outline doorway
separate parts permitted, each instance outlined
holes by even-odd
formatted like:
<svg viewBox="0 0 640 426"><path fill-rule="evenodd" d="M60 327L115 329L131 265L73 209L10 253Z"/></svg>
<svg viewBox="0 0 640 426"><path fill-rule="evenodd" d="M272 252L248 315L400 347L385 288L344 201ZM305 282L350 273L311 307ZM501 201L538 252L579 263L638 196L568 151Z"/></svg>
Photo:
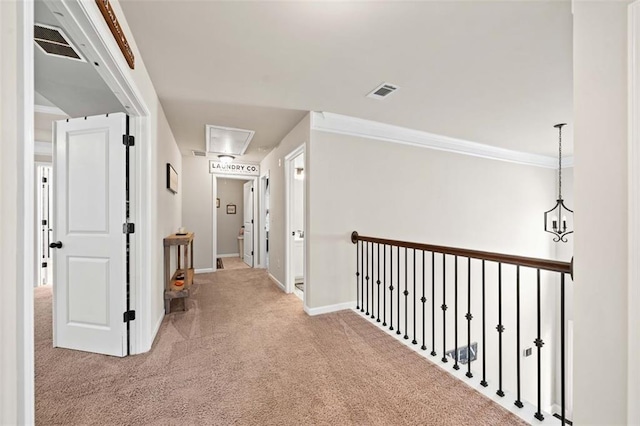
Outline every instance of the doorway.
<svg viewBox="0 0 640 426"><path fill-rule="evenodd" d="M270 220L270 192L269 173L268 173L260 178L261 197L261 211L260 218L262 225L260 235L260 257L262 266L268 270L270 262L269 255L269 242Z"/></svg>
<svg viewBox="0 0 640 426"><path fill-rule="evenodd" d="M252 268L257 265L258 256L255 249L257 237L256 232L257 226L256 213L257 207L255 186L257 182L256 178L249 179L245 176L219 176L213 175L215 204L214 219L214 234L213 238L216 269L233 269Z"/></svg>
<svg viewBox="0 0 640 426"><path fill-rule="evenodd" d="M51 163L42 163L36 162L36 234L37 238L36 251L37 282L36 286L52 285L53 279L51 259L51 249L49 245L51 241L52 224L51 224L53 204L52 201L52 167Z"/></svg>
<svg viewBox="0 0 640 426"><path fill-rule="evenodd" d="M305 277L305 245L306 213L305 200L306 196L305 161L304 144L285 157L285 171L287 224L286 229L287 255L286 288L288 293L293 293L304 301L306 284Z"/></svg>

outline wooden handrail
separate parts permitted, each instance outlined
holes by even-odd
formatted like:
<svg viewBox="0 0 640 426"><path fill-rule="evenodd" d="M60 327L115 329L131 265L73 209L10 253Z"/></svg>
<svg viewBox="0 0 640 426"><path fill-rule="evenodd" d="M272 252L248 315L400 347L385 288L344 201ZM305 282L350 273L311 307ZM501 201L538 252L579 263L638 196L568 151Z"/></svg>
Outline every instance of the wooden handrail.
<svg viewBox="0 0 640 426"><path fill-rule="evenodd" d="M350 237L353 244L362 241L414 249L478 259L528 267L537 269L571 274L573 279L573 261L567 262L511 255L450 247L395 240L364 236L360 236L355 230Z"/></svg>

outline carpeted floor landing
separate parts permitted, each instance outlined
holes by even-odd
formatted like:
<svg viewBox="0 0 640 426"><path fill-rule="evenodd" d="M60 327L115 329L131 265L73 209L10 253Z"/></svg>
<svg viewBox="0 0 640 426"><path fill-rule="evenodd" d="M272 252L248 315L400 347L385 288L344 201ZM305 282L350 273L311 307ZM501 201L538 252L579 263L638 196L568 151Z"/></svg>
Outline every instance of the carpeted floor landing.
<svg viewBox="0 0 640 426"><path fill-rule="evenodd" d="M121 359L51 347L51 287L36 288L36 422L41 425L83 425L88 424L121 425L498 425L525 424L515 416L420 357L350 310L310 318L304 312L297 296L283 294L269 279L264 270L245 269L197 275L187 313L177 312L165 317L150 353Z"/></svg>

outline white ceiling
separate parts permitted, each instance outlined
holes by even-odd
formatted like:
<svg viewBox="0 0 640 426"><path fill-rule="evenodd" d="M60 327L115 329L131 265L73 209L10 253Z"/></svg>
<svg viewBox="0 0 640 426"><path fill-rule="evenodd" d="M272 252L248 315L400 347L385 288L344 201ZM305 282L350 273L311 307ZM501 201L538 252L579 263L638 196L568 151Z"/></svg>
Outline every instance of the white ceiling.
<svg viewBox="0 0 640 426"><path fill-rule="evenodd" d="M501 147L545 155L557 155L557 134L552 124L572 121L572 20L570 1L522 1L330 2L323 1L279 2L149 1L121 0L122 7L180 146L183 150L204 148L204 123L256 130L255 146L271 147L309 110L326 111L379 121ZM384 101L364 97L383 81L399 85L400 89ZM567 154L572 151L570 125L562 147Z"/></svg>

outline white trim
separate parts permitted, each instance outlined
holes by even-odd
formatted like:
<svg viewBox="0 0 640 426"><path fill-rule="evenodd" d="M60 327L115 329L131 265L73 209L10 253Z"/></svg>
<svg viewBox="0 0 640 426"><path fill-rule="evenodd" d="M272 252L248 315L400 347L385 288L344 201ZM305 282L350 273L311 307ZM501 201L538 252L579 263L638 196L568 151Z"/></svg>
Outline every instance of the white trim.
<svg viewBox="0 0 640 426"><path fill-rule="evenodd" d="M309 308L305 303L304 310L309 316L313 316L318 315L340 311L350 309L355 309L356 301L350 301L352 302L338 303L340 304L329 305L313 308Z"/></svg>
<svg viewBox="0 0 640 426"><path fill-rule="evenodd" d="M37 113L48 114L53 115L57 115L61 116L68 117L68 114L67 114L59 108L54 106L35 105L34 108L34 112Z"/></svg>
<svg viewBox="0 0 640 426"><path fill-rule="evenodd" d="M294 289L295 279L293 271L293 266L291 260L292 253L291 238L291 226L293 207L291 203L292 186L294 175L292 174L293 160L297 157L302 154L306 154L306 145L304 142L284 157L285 193L285 278L285 293L292 293ZM305 206L305 218L304 231L305 233L303 262L306 262L306 248L309 235L306 220L306 204ZM306 263L303 267L305 283L307 278ZM305 204L307 197L307 189L306 184L303 190L304 194ZM305 166L307 163L307 157L305 156ZM304 297L306 300L306 291Z"/></svg>
<svg viewBox="0 0 640 426"><path fill-rule="evenodd" d="M163 321L165 316L163 311L161 315L159 315L151 335L151 342L152 344L154 340L158 333Z"/></svg>
<svg viewBox="0 0 640 426"><path fill-rule="evenodd" d="M199 274L210 273L217 271L213 268L202 268L200 269L195 269L195 274Z"/></svg>
<svg viewBox="0 0 640 426"><path fill-rule="evenodd" d="M217 257L220 258L227 258L240 257L240 254L238 253L233 253L229 254L218 254Z"/></svg>
<svg viewBox="0 0 640 426"><path fill-rule="evenodd" d="M53 144L49 142L39 141L35 141L34 146L34 155L50 156L50 158L53 154Z"/></svg>
<svg viewBox="0 0 640 426"><path fill-rule="evenodd" d="M636 1L628 6L628 83L629 87L628 110L628 217L628 309L627 388L627 424L640 424L640 407L637 403L640 398L640 368L636 363L637 352L640 348L640 312L637 308L640 303L640 264L638 260L640 255L640 189L640 58L640 1Z"/></svg>
<svg viewBox="0 0 640 426"><path fill-rule="evenodd" d="M550 408L551 408L550 413L551 415L556 414L560 414L561 410L561 406L558 404L552 404Z"/></svg>
<svg viewBox="0 0 640 426"><path fill-rule="evenodd" d="M284 292L286 293L286 291L285 286L270 273L268 273L269 278Z"/></svg>
<svg viewBox="0 0 640 426"><path fill-rule="evenodd" d="M489 159L504 161L520 164L555 169L557 165L557 158L553 157L516 151L470 141L444 136L407 128L328 112L311 112L311 129L313 130L353 136L433 149ZM563 167L573 167L573 156L564 157Z"/></svg>

